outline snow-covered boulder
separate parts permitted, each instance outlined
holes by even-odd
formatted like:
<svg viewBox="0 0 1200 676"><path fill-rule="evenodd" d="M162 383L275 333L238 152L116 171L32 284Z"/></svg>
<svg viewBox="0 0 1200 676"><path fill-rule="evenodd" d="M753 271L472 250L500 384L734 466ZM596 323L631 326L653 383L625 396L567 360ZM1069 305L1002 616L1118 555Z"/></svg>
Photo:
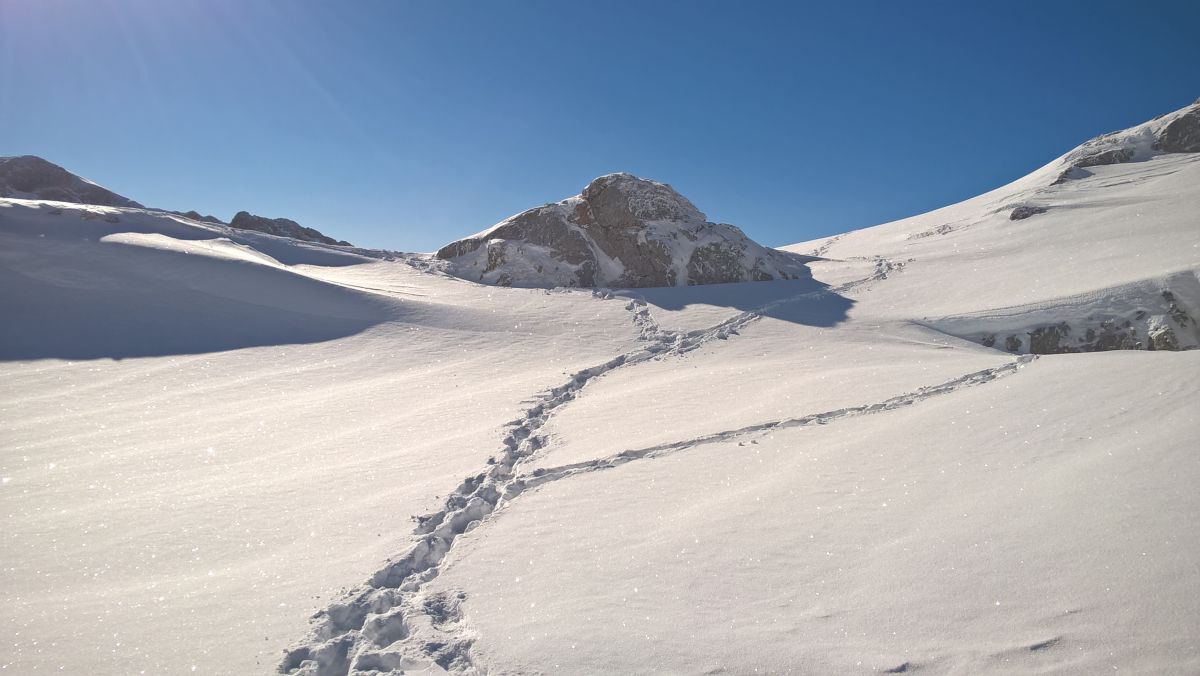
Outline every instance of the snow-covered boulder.
<svg viewBox="0 0 1200 676"><path fill-rule="evenodd" d="M62 167L36 156L27 156L0 157L0 197L10 198L55 201L117 207L142 207L137 202L117 194L99 185L72 173Z"/></svg>
<svg viewBox="0 0 1200 676"><path fill-rule="evenodd" d="M579 195L517 214L477 235L453 242L439 250L435 256L448 262L447 271L459 277L488 284L524 287L660 287L797 278L808 275L804 257L757 245L735 226L708 222L702 212L668 185L621 172L596 178Z"/></svg>
<svg viewBox="0 0 1200 676"><path fill-rule="evenodd" d="M1085 168L1134 161L1142 161L1163 153L1191 153L1200 152L1200 99L1189 106L1130 128L1102 135L1084 143L1058 160L1063 165L1056 179L1055 184L1092 175Z"/></svg>

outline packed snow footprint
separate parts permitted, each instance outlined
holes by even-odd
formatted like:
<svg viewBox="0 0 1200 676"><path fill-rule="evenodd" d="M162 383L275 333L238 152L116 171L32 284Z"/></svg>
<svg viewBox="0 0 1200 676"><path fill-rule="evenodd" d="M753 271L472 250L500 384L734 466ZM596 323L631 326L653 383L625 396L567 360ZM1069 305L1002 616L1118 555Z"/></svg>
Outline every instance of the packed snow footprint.
<svg viewBox="0 0 1200 676"><path fill-rule="evenodd" d="M839 287L772 300L751 311L741 312L704 330L678 331L660 329L643 299L631 299L626 307L646 346L573 374L569 381L540 395L538 402L512 423L503 440L503 451L489 459L487 470L464 480L436 513L419 516L414 533L417 541L401 556L393 560L347 598L314 616L313 643L288 650L279 669L284 674L342 676L354 671L383 671L409 669L432 663L451 671L468 671L475 668L468 650L474 636L456 622L444 621L443 604L431 603L420 588L439 574L439 567L457 537L479 526L486 516L521 494L531 477L517 473L515 468L543 447L546 440L537 433L556 410L575 399L576 393L595 378L624 366L637 365L666 354L685 354L716 340L725 340L776 307L800 300L834 295L867 281L885 278L877 271L867 280L858 280ZM612 293L597 289L594 298L613 299Z"/></svg>

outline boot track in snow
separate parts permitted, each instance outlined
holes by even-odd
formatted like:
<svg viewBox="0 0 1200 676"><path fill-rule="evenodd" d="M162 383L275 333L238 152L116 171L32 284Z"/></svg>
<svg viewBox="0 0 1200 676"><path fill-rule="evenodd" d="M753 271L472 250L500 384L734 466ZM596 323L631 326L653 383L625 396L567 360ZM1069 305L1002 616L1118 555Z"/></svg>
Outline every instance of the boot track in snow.
<svg viewBox="0 0 1200 676"><path fill-rule="evenodd" d="M458 595L427 593L422 587L440 574L442 562L458 537L481 524L487 516L531 488L587 472L615 467L638 459L658 457L697 446L731 440L746 435L815 424L891 410L1009 375L1036 358L1028 354L1004 365L969 374L876 403L775 421L635 450L627 450L605 458L522 474L516 468L545 445L545 438L537 433L557 409L571 402L590 381L612 371L668 355L681 355L717 339L726 339L773 308L802 299L818 298L883 278L899 266L880 265L871 277L832 289L789 296L736 315L709 328L685 332L660 329L644 300L635 297L626 304L645 346L573 374L568 381L541 394L536 403L510 424L499 454L489 459L486 470L463 481L447 498L441 510L418 517L412 545L341 600L314 616L315 626L308 643L286 651L278 672L311 676L343 676L357 672L385 672L425 668L432 662L451 672L474 672L480 670L469 655L474 636L462 623ZM594 295L603 299L613 298L609 291L597 290Z"/></svg>

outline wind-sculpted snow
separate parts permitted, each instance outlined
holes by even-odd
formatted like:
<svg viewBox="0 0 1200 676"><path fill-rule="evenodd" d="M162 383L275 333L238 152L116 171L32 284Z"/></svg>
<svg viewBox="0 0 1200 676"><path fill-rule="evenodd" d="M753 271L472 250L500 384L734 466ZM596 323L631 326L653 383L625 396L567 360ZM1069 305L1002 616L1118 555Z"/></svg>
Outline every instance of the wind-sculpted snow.
<svg viewBox="0 0 1200 676"><path fill-rule="evenodd" d="M401 315L394 303L291 271L288 264L351 265L369 261L361 255L251 232L240 232L219 224L203 224L148 210L3 200L0 206L0 305L11 320L0 325L0 360L53 358L88 359L203 353L255 346L320 342L353 335Z"/></svg>

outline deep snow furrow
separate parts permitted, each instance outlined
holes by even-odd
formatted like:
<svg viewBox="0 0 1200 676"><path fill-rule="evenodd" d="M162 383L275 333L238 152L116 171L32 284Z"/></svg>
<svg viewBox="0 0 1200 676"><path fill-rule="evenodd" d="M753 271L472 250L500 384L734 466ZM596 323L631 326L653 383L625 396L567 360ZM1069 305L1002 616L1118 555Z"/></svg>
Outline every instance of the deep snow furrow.
<svg viewBox="0 0 1200 676"><path fill-rule="evenodd" d="M661 329L651 315L645 299L633 298L627 305L644 346L571 375L567 382L540 394L536 403L510 424L499 454L489 459L486 470L466 479L447 497L441 510L418 517L413 542L403 554L390 561L365 584L352 591L346 598L314 616L313 642L286 651L279 672L312 676L345 676L355 671L385 671L408 668L431 661L450 671L468 671L474 668L469 653L470 635L453 624L454 632L432 621L425 609L430 600L421 587L440 573L440 566L457 538L480 524L484 518L527 488L514 469L541 448L546 440L537 433L556 410L573 400L578 392L592 380L619 368L639 364L667 354L679 355L695 350L716 339L725 340L770 310L787 303L834 294L847 286L787 296L735 315L709 328L684 332ZM609 292L597 291L596 297L612 298Z"/></svg>
<svg viewBox="0 0 1200 676"><path fill-rule="evenodd" d="M1020 368L1036 359L1038 355L1024 355L1004 365L967 374L946 382L899 395L877 403L843 408L799 417L767 422L699 436L686 440L655 445L638 449L628 450L603 458L550 468L542 468L516 478L522 485L522 491L578 474L613 468L638 459L661 457L698 446L734 440L751 434L791 428L825 424L839 419L879 413L907 406L921 401L992 381L1017 372Z"/></svg>

